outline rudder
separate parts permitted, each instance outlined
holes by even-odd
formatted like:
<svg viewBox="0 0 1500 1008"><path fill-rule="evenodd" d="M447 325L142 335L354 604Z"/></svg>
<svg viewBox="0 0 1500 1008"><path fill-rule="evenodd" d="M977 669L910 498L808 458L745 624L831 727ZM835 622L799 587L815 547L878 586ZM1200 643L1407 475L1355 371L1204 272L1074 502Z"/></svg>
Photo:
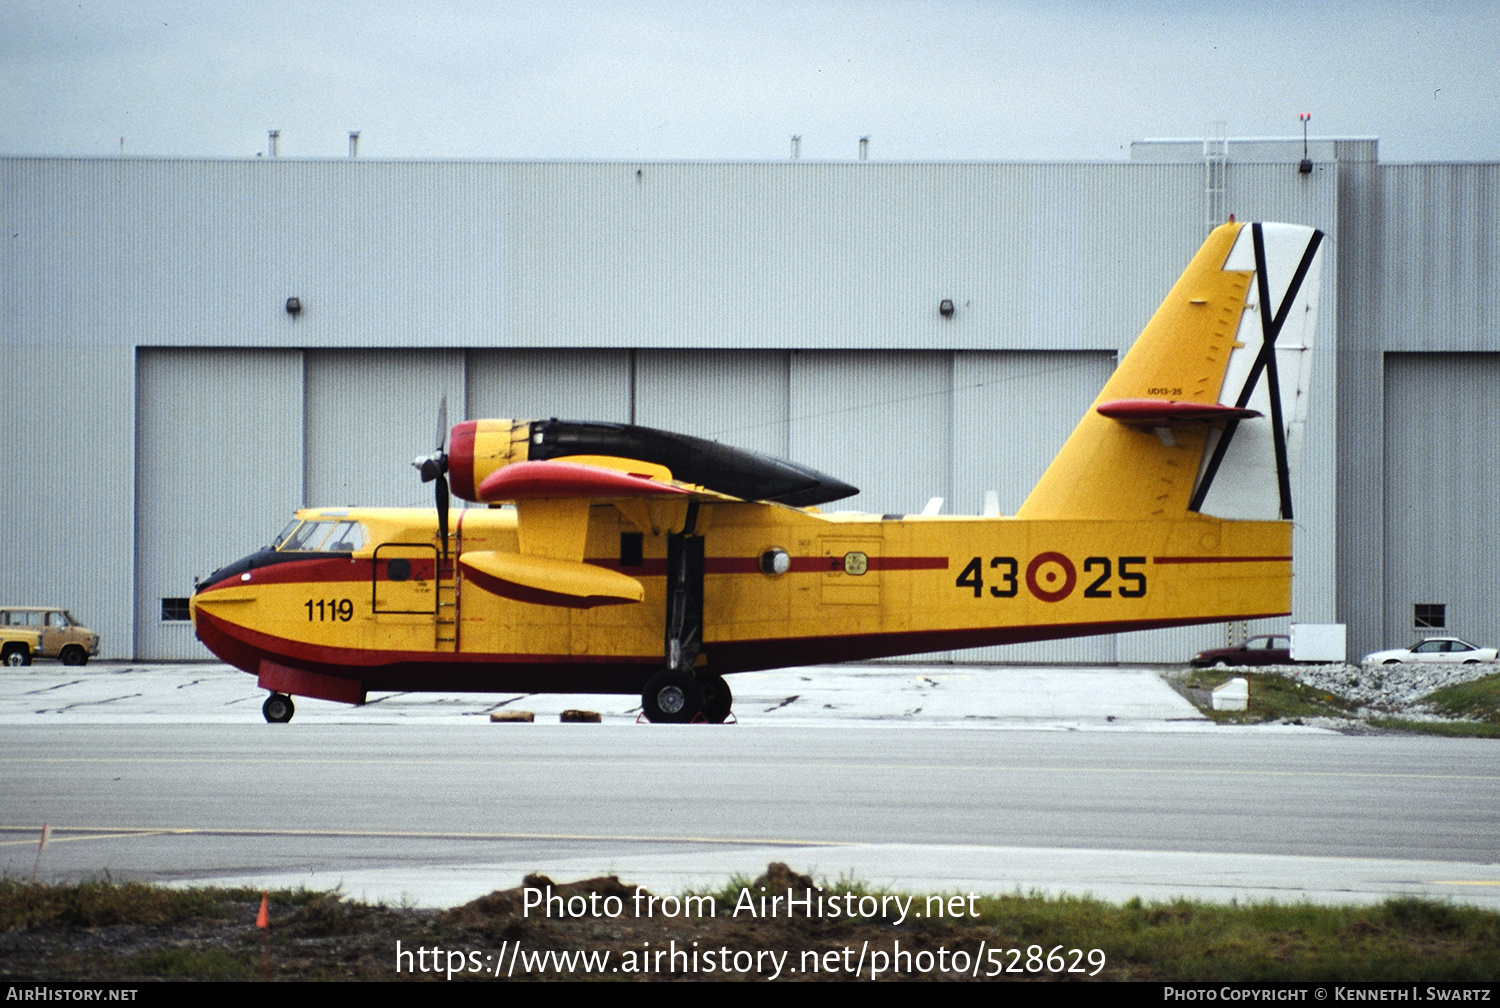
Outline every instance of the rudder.
<svg viewBox="0 0 1500 1008"><path fill-rule="evenodd" d="M1173 519L1194 511L1236 518L1290 518L1290 472L1306 411L1306 390L1317 301L1321 232L1301 225L1230 223L1212 231L1018 512L1017 518Z"/></svg>

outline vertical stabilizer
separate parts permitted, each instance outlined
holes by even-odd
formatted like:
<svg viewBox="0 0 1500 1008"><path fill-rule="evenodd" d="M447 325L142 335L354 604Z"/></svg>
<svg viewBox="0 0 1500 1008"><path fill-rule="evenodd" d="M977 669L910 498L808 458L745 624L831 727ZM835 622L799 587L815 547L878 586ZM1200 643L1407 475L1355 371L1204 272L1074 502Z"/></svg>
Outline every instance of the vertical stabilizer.
<svg viewBox="0 0 1500 1008"><path fill-rule="evenodd" d="M1192 511L1233 518L1291 518L1290 477L1306 416L1313 330L1316 319L1321 232L1298 224L1228 224L1213 230L1021 508L1017 518L1175 518Z"/></svg>

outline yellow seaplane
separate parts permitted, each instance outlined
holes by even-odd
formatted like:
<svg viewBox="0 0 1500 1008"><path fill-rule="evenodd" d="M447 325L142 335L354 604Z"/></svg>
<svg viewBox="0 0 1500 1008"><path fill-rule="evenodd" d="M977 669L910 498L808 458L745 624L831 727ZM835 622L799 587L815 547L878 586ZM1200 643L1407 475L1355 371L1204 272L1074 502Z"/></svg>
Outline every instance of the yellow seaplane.
<svg viewBox="0 0 1500 1008"><path fill-rule="evenodd" d="M820 512L817 506L855 494L854 487L806 467L701 439L632 425L560 420L466 420L448 429L440 409L437 449L413 463L436 490L436 509L303 509L273 544L201 579L191 604L196 635L219 658L259 678L267 721L289 721L296 695L360 704L370 690L640 694L644 717L655 722L724 722L733 708L727 675L750 670L1286 615L1291 610L1291 472L1306 415L1322 234L1301 225L1232 222L1212 232L1015 516L872 515ZM462 499L489 507L450 508L450 489Z"/></svg>

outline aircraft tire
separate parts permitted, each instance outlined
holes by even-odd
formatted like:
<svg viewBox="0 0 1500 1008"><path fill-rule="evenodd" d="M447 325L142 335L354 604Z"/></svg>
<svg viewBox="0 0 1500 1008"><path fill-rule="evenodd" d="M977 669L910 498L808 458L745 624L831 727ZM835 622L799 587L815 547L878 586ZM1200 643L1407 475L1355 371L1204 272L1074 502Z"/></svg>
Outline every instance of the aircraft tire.
<svg viewBox="0 0 1500 1008"><path fill-rule="evenodd" d="M729 685L722 676L712 674L699 679L698 683L703 695L703 715L705 720L714 724L724 723L731 714L733 698Z"/></svg>
<svg viewBox="0 0 1500 1008"><path fill-rule="evenodd" d="M704 700L703 691L691 675L670 668L657 673L647 681L642 694L642 711L651 723L690 723L703 711Z"/></svg>
<svg viewBox="0 0 1500 1008"><path fill-rule="evenodd" d="M295 711L295 706L290 696L278 693L271 693L263 704L263 715L268 723L285 723L291 720Z"/></svg>

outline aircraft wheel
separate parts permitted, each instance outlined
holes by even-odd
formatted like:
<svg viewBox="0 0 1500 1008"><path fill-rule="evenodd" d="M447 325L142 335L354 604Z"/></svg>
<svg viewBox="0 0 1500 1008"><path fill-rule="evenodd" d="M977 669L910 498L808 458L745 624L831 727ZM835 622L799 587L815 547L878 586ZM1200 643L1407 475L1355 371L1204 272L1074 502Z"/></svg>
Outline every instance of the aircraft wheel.
<svg viewBox="0 0 1500 1008"><path fill-rule="evenodd" d="M703 694L703 717L710 723L719 724L728 719L732 709L732 693L728 684L722 676L714 674L701 678L698 682Z"/></svg>
<svg viewBox="0 0 1500 1008"><path fill-rule="evenodd" d="M690 674L669 669L658 673L648 680L642 692L642 709L648 720L654 723L689 723L703 711L704 701L703 691Z"/></svg>
<svg viewBox="0 0 1500 1008"><path fill-rule="evenodd" d="M291 720L295 711L295 706L290 696L278 693L271 693L264 702L262 710L266 721L272 723L285 723Z"/></svg>
<svg viewBox="0 0 1500 1008"><path fill-rule="evenodd" d="M30 665L32 661L31 652L23 645L17 645L5 650L3 656L3 664L10 667L18 667Z"/></svg>
<svg viewBox="0 0 1500 1008"><path fill-rule="evenodd" d="M60 657L63 664L71 666L81 666L86 664L88 657L87 653L80 647L76 645L72 645L63 649Z"/></svg>

